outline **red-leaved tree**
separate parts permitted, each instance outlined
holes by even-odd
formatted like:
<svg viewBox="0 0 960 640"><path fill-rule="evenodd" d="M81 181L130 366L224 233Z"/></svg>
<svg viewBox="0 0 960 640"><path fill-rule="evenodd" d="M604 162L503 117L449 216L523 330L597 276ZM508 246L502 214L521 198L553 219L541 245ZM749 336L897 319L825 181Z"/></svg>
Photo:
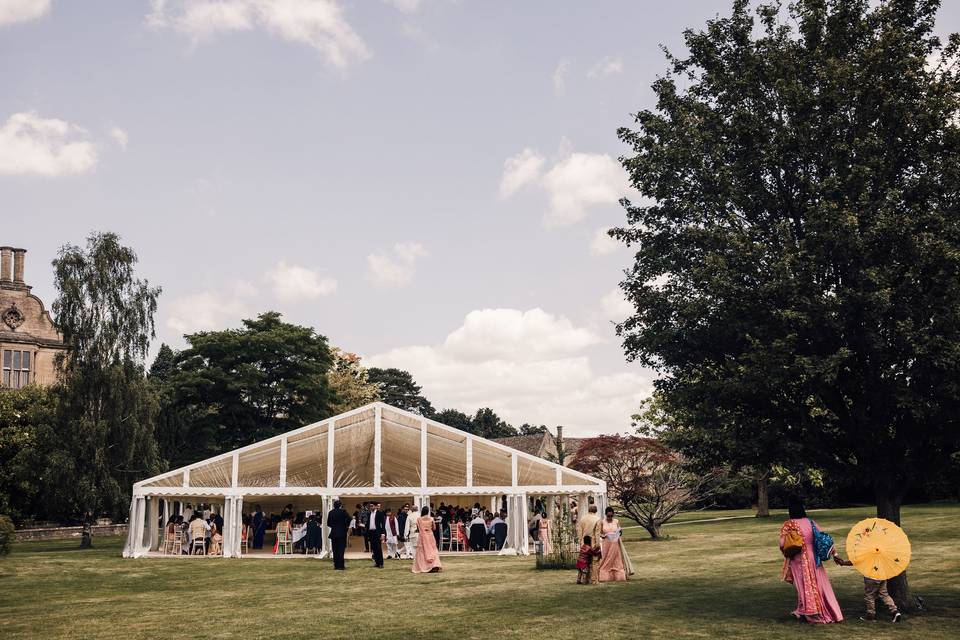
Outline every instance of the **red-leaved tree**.
<svg viewBox="0 0 960 640"><path fill-rule="evenodd" d="M685 469L679 456L656 439L634 436L604 435L584 440L569 467L599 477L606 482L608 495L614 501L655 539L661 538L661 527L681 511L708 496L716 489L716 474L694 474Z"/></svg>

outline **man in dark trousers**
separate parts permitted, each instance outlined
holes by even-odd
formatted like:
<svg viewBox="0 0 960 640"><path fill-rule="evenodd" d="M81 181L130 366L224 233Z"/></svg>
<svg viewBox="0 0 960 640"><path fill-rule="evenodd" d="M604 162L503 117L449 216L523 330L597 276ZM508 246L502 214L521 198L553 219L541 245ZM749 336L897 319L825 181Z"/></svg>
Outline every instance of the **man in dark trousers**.
<svg viewBox="0 0 960 640"><path fill-rule="evenodd" d="M383 560L382 542L386 539L385 519L385 515L380 509L380 502L374 502L370 504L370 509L366 524L366 532L372 554L373 561L376 568L383 568L384 558Z"/></svg>
<svg viewBox="0 0 960 640"><path fill-rule="evenodd" d="M327 524L330 530L328 538L331 540L332 552L335 570L345 570L344 556L347 543L348 530L350 521L350 517L346 510L343 509L340 501L336 500L333 504L333 509L327 514Z"/></svg>

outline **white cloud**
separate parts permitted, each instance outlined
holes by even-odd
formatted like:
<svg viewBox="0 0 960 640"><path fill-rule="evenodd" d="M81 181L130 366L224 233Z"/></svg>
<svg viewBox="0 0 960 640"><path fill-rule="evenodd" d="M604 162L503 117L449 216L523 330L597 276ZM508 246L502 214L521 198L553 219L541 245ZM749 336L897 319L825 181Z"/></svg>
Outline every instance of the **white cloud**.
<svg viewBox="0 0 960 640"><path fill-rule="evenodd" d="M503 173L500 184L500 197L508 197L527 184L534 182L540 178L545 158L535 151L526 147L522 152L505 160Z"/></svg>
<svg viewBox="0 0 960 640"><path fill-rule="evenodd" d="M229 297L213 292L203 292L173 299L166 310L167 315L165 326L179 335L201 331L222 329L227 326L237 326L243 318L251 317L251 310L245 302L235 297Z"/></svg>
<svg viewBox="0 0 960 640"><path fill-rule="evenodd" d="M44 119L31 111L12 114L0 128L0 174L15 175L34 174L48 176L84 173L93 169L96 165L98 157L96 147L83 129L59 119Z"/></svg>
<svg viewBox="0 0 960 640"><path fill-rule="evenodd" d="M616 160L609 155L592 153L571 153L554 165L542 180L543 187L549 195L551 204L547 219L549 225L565 225L577 222L584 218L588 207L605 204L614 205L626 194L629 188L626 172Z"/></svg>
<svg viewBox="0 0 960 640"><path fill-rule="evenodd" d="M394 7L398 10L405 13L411 13L416 12L422 5L422 0L384 0L384 2Z"/></svg>
<svg viewBox="0 0 960 640"><path fill-rule="evenodd" d="M448 335L443 345L445 352L459 359L469 361L480 361L494 359L534 360L562 356L578 352L588 346L602 342L601 338L586 329L574 327L571 321L561 316L555 316L537 308L526 311L511 309L488 309L471 311L466 317L463 325Z"/></svg>
<svg viewBox="0 0 960 640"><path fill-rule="evenodd" d="M376 285L386 287L400 287L405 286L411 282L415 271L415 264L419 258L428 255L422 244L411 242L409 243L398 243L394 245L393 255L382 253L375 253L367 256L368 270L368 277Z"/></svg>
<svg viewBox="0 0 960 640"><path fill-rule="evenodd" d="M500 197L508 197L526 184L536 184L549 198L550 205L544 219L547 226L563 226L578 222L586 216L587 209L601 205L616 205L620 198L631 194L626 172L616 160L607 154L572 152L567 141L562 141L560 152L557 157L551 160L552 166L543 174L543 169L546 161L537 151L528 148L505 161L500 186Z"/></svg>
<svg viewBox="0 0 960 640"><path fill-rule="evenodd" d="M369 366L398 367L410 371L437 408L455 408L470 412L484 406L492 407L502 417L515 425L527 422L566 426L570 436L629 430L630 417L651 391L652 372L644 371L597 375L583 350L600 340L591 331L574 326L570 321L538 309L529 310L497 309L470 312L461 325L439 345L402 347L368 357Z"/></svg>
<svg viewBox="0 0 960 640"><path fill-rule="evenodd" d="M595 255L609 255L621 249L624 245L617 240L608 235L609 227L601 227L596 229L590 244L590 252Z"/></svg>
<svg viewBox="0 0 960 640"><path fill-rule="evenodd" d="M0 0L0 27L10 24L29 21L37 19L49 13L51 5L51 0Z"/></svg>
<svg viewBox="0 0 960 640"><path fill-rule="evenodd" d="M623 322L635 312L633 305L625 298L622 291L617 287L604 295L600 303L603 316L606 320L617 323Z"/></svg>
<svg viewBox="0 0 960 640"><path fill-rule="evenodd" d="M623 72L624 66L622 61L619 57L615 58L607 56L603 58L590 69L587 74L589 78L596 78L609 76L619 74Z"/></svg>
<svg viewBox="0 0 960 640"><path fill-rule="evenodd" d="M119 127L115 126L111 128L109 133L110 137L115 140L124 151L127 147L129 139L127 132Z"/></svg>
<svg viewBox="0 0 960 640"><path fill-rule="evenodd" d="M565 95L566 85L566 76L569 70L570 64L569 60L565 59L561 59L554 70L552 77L553 86L555 95L560 96Z"/></svg>
<svg viewBox="0 0 960 640"><path fill-rule="evenodd" d="M271 285L273 293L282 301L292 301L316 298L334 293L337 288L337 281L333 278L321 276L317 271L304 267L280 261L266 273L266 279Z"/></svg>
<svg viewBox="0 0 960 640"><path fill-rule="evenodd" d="M195 43L222 33L249 31L259 27L284 40L307 45L319 51L330 65L344 70L353 61L362 61L371 55L365 43L344 18L340 6L332 0L151 0L152 11L147 18L148 24L157 28L170 28L189 36Z"/></svg>

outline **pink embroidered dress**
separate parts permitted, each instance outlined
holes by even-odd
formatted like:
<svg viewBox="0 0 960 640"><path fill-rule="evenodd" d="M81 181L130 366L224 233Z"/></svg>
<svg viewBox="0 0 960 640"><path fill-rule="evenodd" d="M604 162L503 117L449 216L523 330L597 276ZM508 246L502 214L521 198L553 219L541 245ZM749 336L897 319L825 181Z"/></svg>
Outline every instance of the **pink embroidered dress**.
<svg viewBox="0 0 960 640"><path fill-rule="evenodd" d="M781 527L779 543L781 552L784 546L786 532L794 527L799 532L803 540L802 551L791 558L785 558L781 574L781 579L794 585L797 593L797 608L792 612L795 617L805 617L808 622L818 624L839 622L844 619L823 564L817 566L814 554L813 533L810 518L790 519Z"/></svg>
<svg viewBox="0 0 960 640"><path fill-rule="evenodd" d="M544 516L539 520L539 533L538 538L543 544L543 550L544 554L551 554L553 550L552 540L551 539L552 529L550 521L548 517Z"/></svg>
<svg viewBox="0 0 960 640"><path fill-rule="evenodd" d="M622 550L622 543L619 537L615 540L609 540L608 535L617 534L622 530L618 518L608 522L605 518L600 525L603 536L601 544L601 557L598 568L600 582L628 581L628 574Z"/></svg>
<svg viewBox="0 0 960 640"><path fill-rule="evenodd" d="M434 570L442 570L442 566L433 532L434 522L432 516L424 516L417 519L418 539L412 570L413 573L428 573Z"/></svg>

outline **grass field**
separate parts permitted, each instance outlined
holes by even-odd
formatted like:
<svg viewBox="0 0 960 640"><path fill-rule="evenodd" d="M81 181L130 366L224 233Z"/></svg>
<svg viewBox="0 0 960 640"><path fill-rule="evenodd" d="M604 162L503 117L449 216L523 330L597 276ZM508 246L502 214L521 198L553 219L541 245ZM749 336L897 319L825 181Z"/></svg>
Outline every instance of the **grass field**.
<svg viewBox="0 0 960 640"><path fill-rule="evenodd" d="M854 570L830 565L828 571L847 620L843 624L814 628L795 621L788 615L796 600L792 586L777 581L781 560L775 543L781 517L759 521L752 518L668 526L669 541L651 542L640 529L628 530L627 545L638 571L631 583L577 587L574 572L534 571L532 558L448 558L442 575L412 575L407 561L388 562L386 570L376 571L365 561L348 561L348 572L336 574L327 560L121 559L119 539L98 539L94 550L79 551L75 542L22 543L0 562L0 638L276 638L429 639L570 638L588 635L606 638L795 638L867 638L954 639L960 637L960 505L907 506L902 519L914 546L909 574L913 593L923 595L929 610L896 627L886 622L860 623L862 580ZM815 519L841 543L853 522L872 514L867 507L818 512ZM697 518L723 515L699 512Z"/></svg>

